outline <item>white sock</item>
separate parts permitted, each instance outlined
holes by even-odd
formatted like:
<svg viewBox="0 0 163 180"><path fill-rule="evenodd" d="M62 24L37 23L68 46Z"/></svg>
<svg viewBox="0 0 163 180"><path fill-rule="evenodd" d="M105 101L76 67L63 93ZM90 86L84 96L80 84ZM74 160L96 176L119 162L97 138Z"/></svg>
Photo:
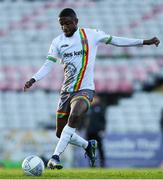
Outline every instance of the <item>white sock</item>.
<svg viewBox="0 0 163 180"><path fill-rule="evenodd" d="M88 141L87 141L83 138L78 135L79 134L74 133L72 137L71 138L71 139L69 143L77 146L82 147L85 149L86 149L88 145Z"/></svg>
<svg viewBox="0 0 163 180"><path fill-rule="evenodd" d="M71 128L70 126L66 125L63 129L62 134L61 132L61 136L58 142L53 155L58 155L58 156L62 153L63 153L67 146L71 138L75 132L76 128Z"/></svg>

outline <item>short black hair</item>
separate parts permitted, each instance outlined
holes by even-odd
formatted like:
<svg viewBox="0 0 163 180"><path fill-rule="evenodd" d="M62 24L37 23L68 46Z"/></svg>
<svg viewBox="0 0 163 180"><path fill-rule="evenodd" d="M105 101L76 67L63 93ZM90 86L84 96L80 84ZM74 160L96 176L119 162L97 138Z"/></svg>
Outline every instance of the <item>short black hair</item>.
<svg viewBox="0 0 163 180"><path fill-rule="evenodd" d="M64 9L60 12L59 17L67 17L67 16L71 17L75 18L73 17L77 18L77 16L74 10L70 8L66 8Z"/></svg>

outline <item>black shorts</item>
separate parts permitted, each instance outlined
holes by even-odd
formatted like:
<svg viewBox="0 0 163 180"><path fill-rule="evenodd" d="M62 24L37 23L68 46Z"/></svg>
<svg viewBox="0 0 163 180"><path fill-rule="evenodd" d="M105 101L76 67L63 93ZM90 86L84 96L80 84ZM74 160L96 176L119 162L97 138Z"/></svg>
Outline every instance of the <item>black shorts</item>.
<svg viewBox="0 0 163 180"><path fill-rule="evenodd" d="M67 92L61 92L60 97L59 105L57 111L57 118L62 118L66 116L69 116L70 110L70 106L73 101L77 99L82 99L87 103L88 107L89 108L94 96L95 91L94 90L84 89L85 90L81 90L76 92L71 93Z"/></svg>

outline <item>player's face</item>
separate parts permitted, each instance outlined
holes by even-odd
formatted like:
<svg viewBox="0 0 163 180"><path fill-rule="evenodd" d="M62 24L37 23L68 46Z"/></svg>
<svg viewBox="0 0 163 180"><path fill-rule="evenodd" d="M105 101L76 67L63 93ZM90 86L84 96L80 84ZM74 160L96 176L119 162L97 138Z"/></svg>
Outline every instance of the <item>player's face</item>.
<svg viewBox="0 0 163 180"><path fill-rule="evenodd" d="M71 37L73 35L77 28L77 24L78 20L76 18L70 17L60 17L59 20L59 22L61 26L62 31L63 31L66 37Z"/></svg>

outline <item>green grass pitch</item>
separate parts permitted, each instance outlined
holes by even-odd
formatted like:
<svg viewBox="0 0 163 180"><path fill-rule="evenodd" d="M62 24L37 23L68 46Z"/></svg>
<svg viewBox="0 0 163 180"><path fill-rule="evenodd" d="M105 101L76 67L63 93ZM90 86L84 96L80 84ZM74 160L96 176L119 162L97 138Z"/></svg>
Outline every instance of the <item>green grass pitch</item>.
<svg viewBox="0 0 163 180"><path fill-rule="evenodd" d="M7 169L2 168L1 170L0 168L0 179L163 179L163 169L116 169L109 169L105 168L105 169L100 168L88 169L71 169L55 170L51 170L47 169L45 170L43 175L41 176L25 176L22 171L21 169Z"/></svg>

